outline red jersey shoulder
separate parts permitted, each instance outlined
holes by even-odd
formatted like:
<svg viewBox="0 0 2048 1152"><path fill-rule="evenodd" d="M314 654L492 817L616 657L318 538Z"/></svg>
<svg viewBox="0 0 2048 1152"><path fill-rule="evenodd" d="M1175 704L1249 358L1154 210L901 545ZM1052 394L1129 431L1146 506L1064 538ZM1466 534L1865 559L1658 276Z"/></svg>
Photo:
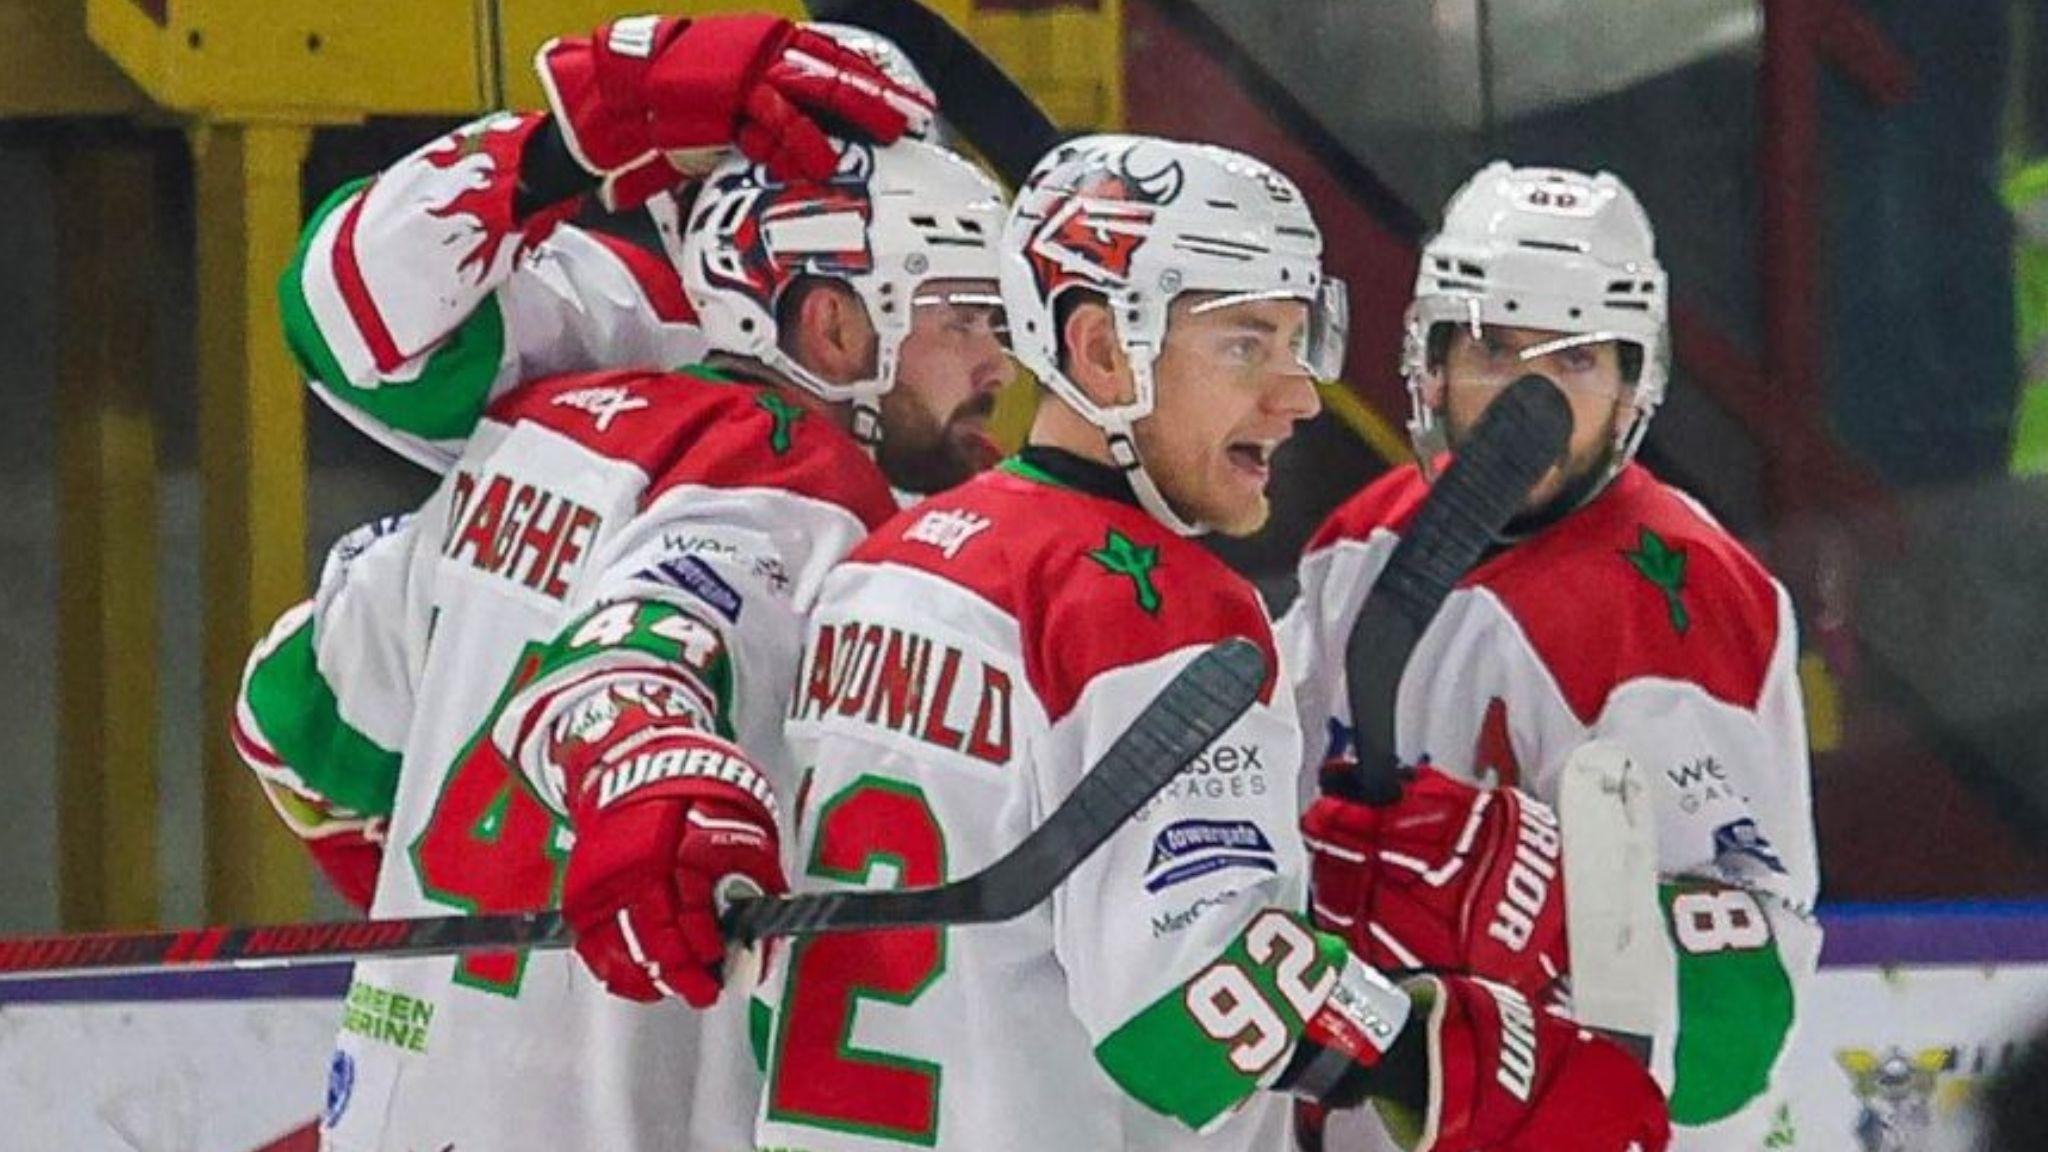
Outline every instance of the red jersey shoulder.
<svg viewBox="0 0 2048 1152"><path fill-rule="evenodd" d="M880 470L855 439L818 408L764 387L694 373L626 370L567 374L522 384L492 403L490 418L506 423L531 422L561 434L602 456L633 464L649 477L643 505L671 488L687 484L718 488L774 488L840 506L872 528L895 512L894 499Z"/></svg>
<svg viewBox="0 0 2048 1152"><path fill-rule="evenodd" d="M1643 677L1693 682L1717 699L1742 708L1756 707L1779 638L1778 588L1760 562L1692 502L1636 464L1630 464L1599 499L1543 533L1487 560L1466 581L1487 588L1499 599L1533 645L1582 723L1595 720L1615 686Z"/></svg>
<svg viewBox="0 0 2048 1152"><path fill-rule="evenodd" d="M1143 662L1184 648L1242 635L1263 648L1270 668L1277 668L1269 618L1255 589L1208 551L1172 533L1138 508L998 470L903 512L856 548L852 559L897 564L935 575L988 601L1018 621L1027 676L1052 721L1068 713L1088 683L1104 671ZM1269 700L1274 681L1270 674L1263 695Z"/></svg>
<svg viewBox="0 0 2048 1152"><path fill-rule="evenodd" d="M1387 528L1398 531L1411 519L1428 493L1429 487L1415 464L1406 464L1385 472L1343 502L1328 516L1308 543L1306 551L1315 552L1346 540L1364 541L1377 528Z"/></svg>

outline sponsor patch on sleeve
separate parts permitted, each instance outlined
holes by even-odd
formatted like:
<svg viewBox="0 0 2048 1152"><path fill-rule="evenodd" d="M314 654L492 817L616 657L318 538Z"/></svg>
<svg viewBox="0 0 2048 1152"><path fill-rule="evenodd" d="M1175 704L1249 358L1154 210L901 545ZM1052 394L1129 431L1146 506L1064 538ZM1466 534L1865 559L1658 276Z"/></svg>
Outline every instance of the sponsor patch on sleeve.
<svg viewBox="0 0 2048 1152"><path fill-rule="evenodd" d="M684 556L661 561L636 573L638 579L679 589L697 598L732 622L738 621L744 603L743 597L710 566L696 556Z"/></svg>
<svg viewBox="0 0 2048 1152"><path fill-rule="evenodd" d="M1148 892L1157 893L1186 881L1227 869L1244 868L1267 872L1278 872L1273 845L1261 828L1249 821L1188 819L1174 822L1161 829L1154 837L1144 885Z"/></svg>
<svg viewBox="0 0 2048 1152"><path fill-rule="evenodd" d="M1754 819L1745 817L1719 826L1713 832L1714 857L1717 863L1725 867L1736 860L1745 858L1756 862L1777 874L1786 874L1786 869L1769 840L1761 833Z"/></svg>

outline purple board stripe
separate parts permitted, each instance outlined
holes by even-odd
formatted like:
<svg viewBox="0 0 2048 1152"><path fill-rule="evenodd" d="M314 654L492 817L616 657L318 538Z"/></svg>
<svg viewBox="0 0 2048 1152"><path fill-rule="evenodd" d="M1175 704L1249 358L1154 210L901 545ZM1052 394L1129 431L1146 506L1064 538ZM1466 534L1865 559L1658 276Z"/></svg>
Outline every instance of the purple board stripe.
<svg viewBox="0 0 2048 1152"><path fill-rule="evenodd" d="M1826 932L1821 961L1824 967L2048 962L2048 902L1962 902L1913 904L1846 904L1821 907L1820 916Z"/></svg>
<svg viewBox="0 0 2048 1152"><path fill-rule="evenodd" d="M338 999L348 987L352 964L341 963L245 970L164 970L151 973L30 980L0 981L0 1004L59 1003L292 999Z"/></svg>

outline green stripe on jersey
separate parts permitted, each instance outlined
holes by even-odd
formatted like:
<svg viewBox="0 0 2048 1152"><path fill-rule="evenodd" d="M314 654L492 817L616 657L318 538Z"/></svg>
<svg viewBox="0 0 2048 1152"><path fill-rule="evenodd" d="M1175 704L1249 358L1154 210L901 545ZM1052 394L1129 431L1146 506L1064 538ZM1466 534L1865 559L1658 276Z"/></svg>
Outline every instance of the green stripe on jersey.
<svg viewBox="0 0 2048 1152"><path fill-rule="evenodd" d="M352 384L320 331L303 289L303 275L312 240L328 216L341 209L353 194L367 186L367 179L345 184L320 205L302 233L299 246L279 282L279 297L287 345L304 375L325 385L333 395L385 426L431 440L465 439L475 429L490 401L504 349L504 321L495 293L484 297L469 317L431 354L415 379L368 389Z"/></svg>
<svg viewBox="0 0 2048 1152"><path fill-rule="evenodd" d="M390 815L400 769L400 753L385 749L343 720L333 689L318 668L313 643L313 622L311 617L258 663L247 680L246 701L263 738L308 787L334 804L366 816Z"/></svg>
<svg viewBox="0 0 2048 1152"><path fill-rule="evenodd" d="M1342 963L1347 950L1340 939L1313 931L1298 915L1268 908L1211 963L1140 1012L1099 1044L1094 1054L1103 1068L1134 1098L1200 1132L1234 1109L1274 1076L1292 1051L1304 1025L1303 1008L1312 1013L1318 1005L1300 1003ZM1263 960L1255 959L1250 941L1256 930L1265 942ZM1278 917L1284 925L1264 923Z"/></svg>
<svg viewBox="0 0 2048 1152"><path fill-rule="evenodd" d="M702 615L661 601L625 601L600 606L571 622L544 651L532 684L539 684L587 660L628 650L650 654L662 662L682 666L712 695L716 710L714 725L719 736L735 739L732 723L733 667L722 636Z"/></svg>
<svg viewBox="0 0 2048 1152"><path fill-rule="evenodd" d="M1678 960L1678 1029L1675 1054L1675 1084L1670 1101L1672 1122L1685 1126L1706 1125L1733 1115L1767 1089L1772 1068L1790 1033L1795 1013L1792 985L1763 910L1748 892L1708 882L1683 882L1662 884L1661 893Z"/></svg>

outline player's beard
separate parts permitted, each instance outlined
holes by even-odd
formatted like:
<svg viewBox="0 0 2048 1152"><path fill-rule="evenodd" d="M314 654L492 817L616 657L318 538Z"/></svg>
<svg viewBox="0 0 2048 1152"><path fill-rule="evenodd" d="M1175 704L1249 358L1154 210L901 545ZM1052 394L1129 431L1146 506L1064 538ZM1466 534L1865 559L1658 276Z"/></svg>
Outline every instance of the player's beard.
<svg viewBox="0 0 2048 1152"><path fill-rule="evenodd" d="M913 397L899 389L882 397L883 435L877 458L884 473L894 487L921 495L941 494L995 464L1001 453L979 430L995 410L996 395L989 392L978 393L959 405L942 422Z"/></svg>
<svg viewBox="0 0 2048 1152"><path fill-rule="evenodd" d="M1503 529L1502 536L1509 540L1525 538L1564 518L1598 493L1610 476L1619 448L1616 437L1620 410L1610 410L1606 418L1606 426L1588 449L1574 454L1565 461L1563 482L1557 491L1540 505L1523 508ZM1471 428L1452 422L1447 413L1439 412L1447 443L1454 455L1470 436Z"/></svg>

